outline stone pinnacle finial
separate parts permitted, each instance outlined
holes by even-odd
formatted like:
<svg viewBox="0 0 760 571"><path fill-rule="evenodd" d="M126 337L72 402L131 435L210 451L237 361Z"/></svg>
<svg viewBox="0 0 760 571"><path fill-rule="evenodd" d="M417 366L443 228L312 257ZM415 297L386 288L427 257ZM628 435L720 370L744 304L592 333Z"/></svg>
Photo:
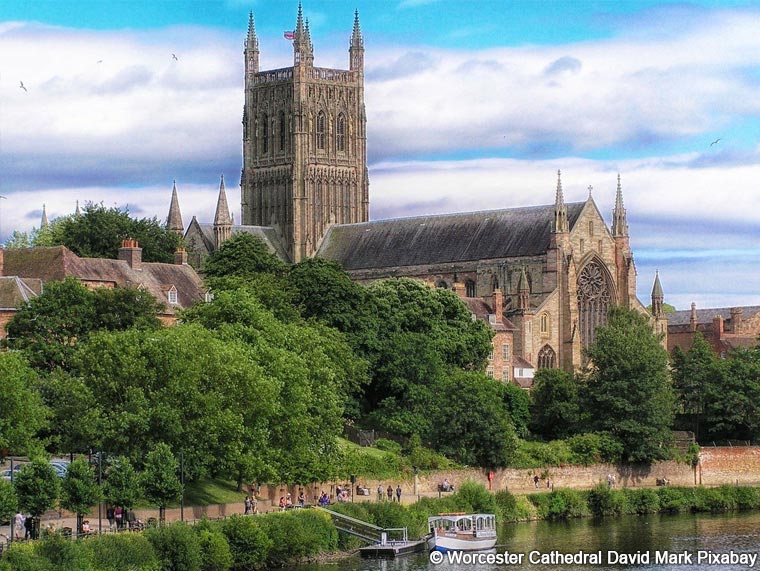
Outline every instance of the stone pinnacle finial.
<svg viewBox="0 0 760 571"><path fill-rule="evenodd" d="M81 212L78 199L77 201L76 199L75 216L80 216L81 214Z"/></svg>
<svg viewBox="0 0 760 571"><path fill-rule="evenodd" d="M230 213L227 200L224 180L224 176L222 173L218 198L214 222L214 226L231 226L232 224Z"/></svg>
<svg viewBox="0 0 760 571"><path fill-rule="evenodd" d="M47 216L46 211L46 206L43 202L43 208L40 228L47 228L49 225Z"/></svg>
<svg viewBox="0 0 760 571"><path fill-rule="evenodd" d="M363 45L363 40L360 25L358 8L355 13L352 36L352 46L359 46Z"/></svg>
<svg viewBox="0 0 760 571"><path fill-rule="evenodd" d="M626 216L626 209L624 208L622 190L621 179L620 174L618 174L615 206L613 212L613 220L612 231L613 237L623 237L628 235L628 228Z"/></svg>
<svg viewBox="0 0 760 571"><path fill-rule="evenodd" d="M563 190L561 180L561 171L557 170L557 185L555 199L553 229L555 233L569 232L569 227L567 213L567 208L564 202Z"/></svg>
<svg viewBox="0 0 760 571"><path fill-rule="evenodd" d="M182 235L184 231L184 226L182 220L178 199L178 196L176 186L176 179L173 183L172 195L170 203L170 207L167 219L167 229L171 232Z"/></svg>

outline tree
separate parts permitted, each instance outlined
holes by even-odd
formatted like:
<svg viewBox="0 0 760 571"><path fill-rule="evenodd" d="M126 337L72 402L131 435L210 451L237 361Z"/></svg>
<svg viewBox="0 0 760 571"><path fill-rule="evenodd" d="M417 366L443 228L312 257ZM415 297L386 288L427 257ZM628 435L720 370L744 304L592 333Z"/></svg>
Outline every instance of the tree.
<svg viewBox="0 0 760 571"><path fill-rule="evenodd" d="M17 353L1 353L0 361L0 450L7 450L16 455L29 454L37 449L39 445L35 438L39 431L46 426L49 413L36 390L37 375L29 366L23 357Z"/></svg>
<svg viewBox="0 0 760 571"><path fill-rule="evenodd" d="M220 248L211 253L205 261L203 268L204 274L209 277L235 276L240 277L251 277L260 273L266 273L278 275L283 275L288 267L276 256L269 251L265 243L259 238L248 233L242 232L236 234L224 242Z"/></svg>
<svg viewBox="0 0 760 571"><path fill-rule="evenodd" d="M517 444L515 429L504 403L507 399L507 387L503 384L478 373L459 371L444 379L436 388L436 399L427 406L435 428L428 436L435 448L447 456L465 464L491 469L506 467Z"/></svg>
<svg viewBox="0 0 760 571"><path fill-rule="evenodd" d="M70 366L75 344L85 339L91 334L100 330L121 330L133 327L153 329L161 326L156 314L160 307L153 296L147 292L131 288L99 289L91 291L74 278L68 278L61 282L51 282L46 285L44 292L19 309L7 326L7 343L10 348L24 350L34 368L53 371L57 366L67 370Z"/></svg>
<svg viewBox="0 0 760 571"><path fill-rule="evenodd" d="M89 510L101 497L101 490L99 486L93 469L84 457L78 457L70 463L62 482L60 504L63 508L75 513L77 517L77 534L81 534L83 517Z"/></svg>
<svg viewBox="0 0 760 571"><path fill-rule="evenodd" d="M141 482L139 477L128 458L121 456L109 461L105 476L105 481L103 492L105 499L115 507L121 507L123 511L123 518L122 522L126 521L126 514L135 504L141 493L140 486Z"/></svg>
<svg viewBox="0 0 760 571"><path fill-rule="evenodd" d="M596 328L596 341L587 349L592 365L588 380L584 387L586 405L589 415L589 429L612 433L623 445L623 459L632 462L649 462L667 457L672 436L671 431L674 399L667 368L667 353L660 344L661 338L654 333L647 318L631 309L613 306L608 313L608 324Z"/></svg>
<svg viewBox="0 0 760 571"><path fill-rule="evenodd" d="M706 388L704 399L705 409L705 420L708 435L715 440L730 439L752 440L760 437L760 348L755 347L750 349L738 348L730 352L728 358L719 364L719 374L712 376Z"/></svg>
<svg viewBox="0 0 760 571"><path fill-rule="evenodd" d="M164 522L165 507L171 502L179 500L183 491L183 487L178 477L179 465L169 446L163 443L158 443L147 455L144 469L141 475L142 487L146 499L159 507L159 521Z"/></svg>
<svg viewBox="0 0 760 571"><path fill-rule="evenodd" d="M18 499L13 485L8 481L4 479L0 479L0 521L7 522L16 512L18 504Z"/></svg>
<svg viewBox="0 0 760 571"><path fill-rule="evenodd" d="M701 439L700 428L700 421L704 413L704 403L710 386L722 379L720 372L720 364L718 358L701 333L696 331L691 348L684 354L677 346L674 351L672 360L673 382L676 394L681 410L693 420L693 431L697 436L697 440Z"/></svg>
<svg viewBox="0 0 760 571"><path fill-rule="evenodd" d="M45 232L40 232L34 241L36 246L64 245L79 256L116 259L122 240L129 238L137 240L142 248L142 261L172 263L176 249L182 245L182 238L169 230L155 218L132 219L128 210L115 207L107 208L100 204L88 202L85 206L81 215L71 215L53 220Z"/></svg>
<svg viewBox="0 0 760 571"><path fill-rule="evenodd" d="M37 458L30 463L24 465L18 474L14 476L14 485L18 500L19 507L29 513L33 519L33 539L37 538L39 526L39 517L44 513L54 507L59 495L60 487L60 480L50 464L46 460Z"/></svg>
<svg viewBox="0 0 760 571"><path fill-rule="evenodd" d="M537 370L534 377L531 395L533 402L531 409L531 430L547 440L566 438L577 432L581 425L581 407L579 397L579 381L575 379L571 373L558 369L543 368Z"/></svg>

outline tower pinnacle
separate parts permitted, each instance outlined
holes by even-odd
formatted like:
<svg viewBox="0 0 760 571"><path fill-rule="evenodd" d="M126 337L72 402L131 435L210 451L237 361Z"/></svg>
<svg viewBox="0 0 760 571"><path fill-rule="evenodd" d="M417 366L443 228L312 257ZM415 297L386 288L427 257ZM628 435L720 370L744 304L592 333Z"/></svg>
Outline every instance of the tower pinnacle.
<svg viewBox="0 0 760 571"><path fill-rule="evenodd" d="M245 44L245 48L244 52L246 61L246 72L254 74L259 72L259 44L255 29L253 13L250 11L249 16L248 32Z"/></svg>
<svg viewBox="0 0 760 571"><path fill-rule="evenodd" d="M221 178L220 187L213 227L213 231L216 243L216 248L219 248L223 242L230 238L232 234L232 221L227 201L225 186L224 181L224 177L222 174Z"/></svg>
<svg viewBox="0 0 760 571"><path fill-rule="evenodd" d="M652 315L656 318L660 319L663 315L663 307L664 297L662 288L659 277L659 273L657 270L656 273L651 296L652 306Z"/></svg>
<svg viewBox="0 0 760 571"><path fill-rule="evenodd" d="M167 229L171 232L175 233L181 236L184 231L184 227L181 216L176 186L176 180L174 180L169 212L167 219Z"/></svg>
<svg viewBox="0 0 760 571"><path fill-rule="evenodd" d="M355 10L355 15L352 34L350 42L349 54L350 58L350 70L355 71L363 71L364 51L364 43L360 26L358 10Z"/></svg>
<svg viewBox="0 0 760 571"><path fill-rule="evenodd" d="M561 178L561 171L557 170L557 187L555 196L554 219L554 224L553 231L556 233L568 232L569 228L567 214L567 209L564 200Z"/></svg>
<svg viewBox="0 0 760 571"><path fill-rule="evenodd" d="M46 206L43 202L43 208L40 227L41 229L46 228L50 225L49 224L46 212Z"/></svg>
<svg viewBox="0 0 760 571"><path fill-rule="evenodd" d="M620 174L618 174L617 190L616 195L615 206L613 212L613 221L612 232L613 236L628 236L628 227L626 217L626 211L623 205L622 187L621 186Z"/></svg>

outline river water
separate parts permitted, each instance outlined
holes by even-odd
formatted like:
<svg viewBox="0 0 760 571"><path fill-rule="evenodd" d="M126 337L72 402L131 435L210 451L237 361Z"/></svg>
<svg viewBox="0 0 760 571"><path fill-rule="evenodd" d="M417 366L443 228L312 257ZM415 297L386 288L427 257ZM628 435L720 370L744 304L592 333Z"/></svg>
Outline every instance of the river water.
<svg viewBox="0 0 760 571"><path fill-rule="evenodd" d="M502 525L499 531L499 539L496 549L481 555L481 561L450 562L445 558L441 564L431 563L428 554L406 556L395 560L364 560L354 557L335 562L297 567L297 571L374 571L493 570L516 569L591 571L634 570L643 569L657 571L686 571L690 569L703 569L711 571L730 571L760 568L760 512L727 515L629 516L599 520L583 519L566 522L534 522ZM557 563L564 557L581 558L580 552L597 555L601 551L600 561L588 560L584 563ZM506 551L515 558L511 564L494 559ZM540 559L543 554L545 563L530 563ZM749 558L756 556L753 566ZM634 560L625 563L626 556ZM490 554L492 561L484 559Z"/></svg>

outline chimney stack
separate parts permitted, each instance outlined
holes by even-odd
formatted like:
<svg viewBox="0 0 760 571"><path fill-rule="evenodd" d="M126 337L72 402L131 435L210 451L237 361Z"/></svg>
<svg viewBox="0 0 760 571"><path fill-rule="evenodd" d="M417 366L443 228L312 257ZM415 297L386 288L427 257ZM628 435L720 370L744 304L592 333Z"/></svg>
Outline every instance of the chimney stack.
<svg viewBox="0 0 760 571"><path fill-rule="evenodd" d="M177 265L186 265L188 262L188 258L186 249L182 248L177 248L174 255L174 263Z"/></svg>
<svg viewBox="0 0 760 571"><path fill-rule="evenodd" d="M126 261L132 270L141 271L142 257L142 248L139 247L138 241L131 238L122 240L122 245L118 252L118 259Z"/></svg>
<svg viewBox="0 0 760 571"><path fill-rule="evenodd" d="M739 329L740 324L741 326L742 319L743 309L740 307L735 307L730 309L731 329L735 334Z"/></svg>
<svg viewBox="0 0 760 571"><path fill-rule="evenodd" d="M690 327L691 331L696 331L697 327L697 313L695 301L691 303L690 323Z"/></svg>
<svg viewBox="0 0 760 571"><path fill-rule="evenodd" d="M713 318L713 330L717 335L716 339L720 339L723 337L724 329L724 321L722 316L719 315Z"/></svg>

